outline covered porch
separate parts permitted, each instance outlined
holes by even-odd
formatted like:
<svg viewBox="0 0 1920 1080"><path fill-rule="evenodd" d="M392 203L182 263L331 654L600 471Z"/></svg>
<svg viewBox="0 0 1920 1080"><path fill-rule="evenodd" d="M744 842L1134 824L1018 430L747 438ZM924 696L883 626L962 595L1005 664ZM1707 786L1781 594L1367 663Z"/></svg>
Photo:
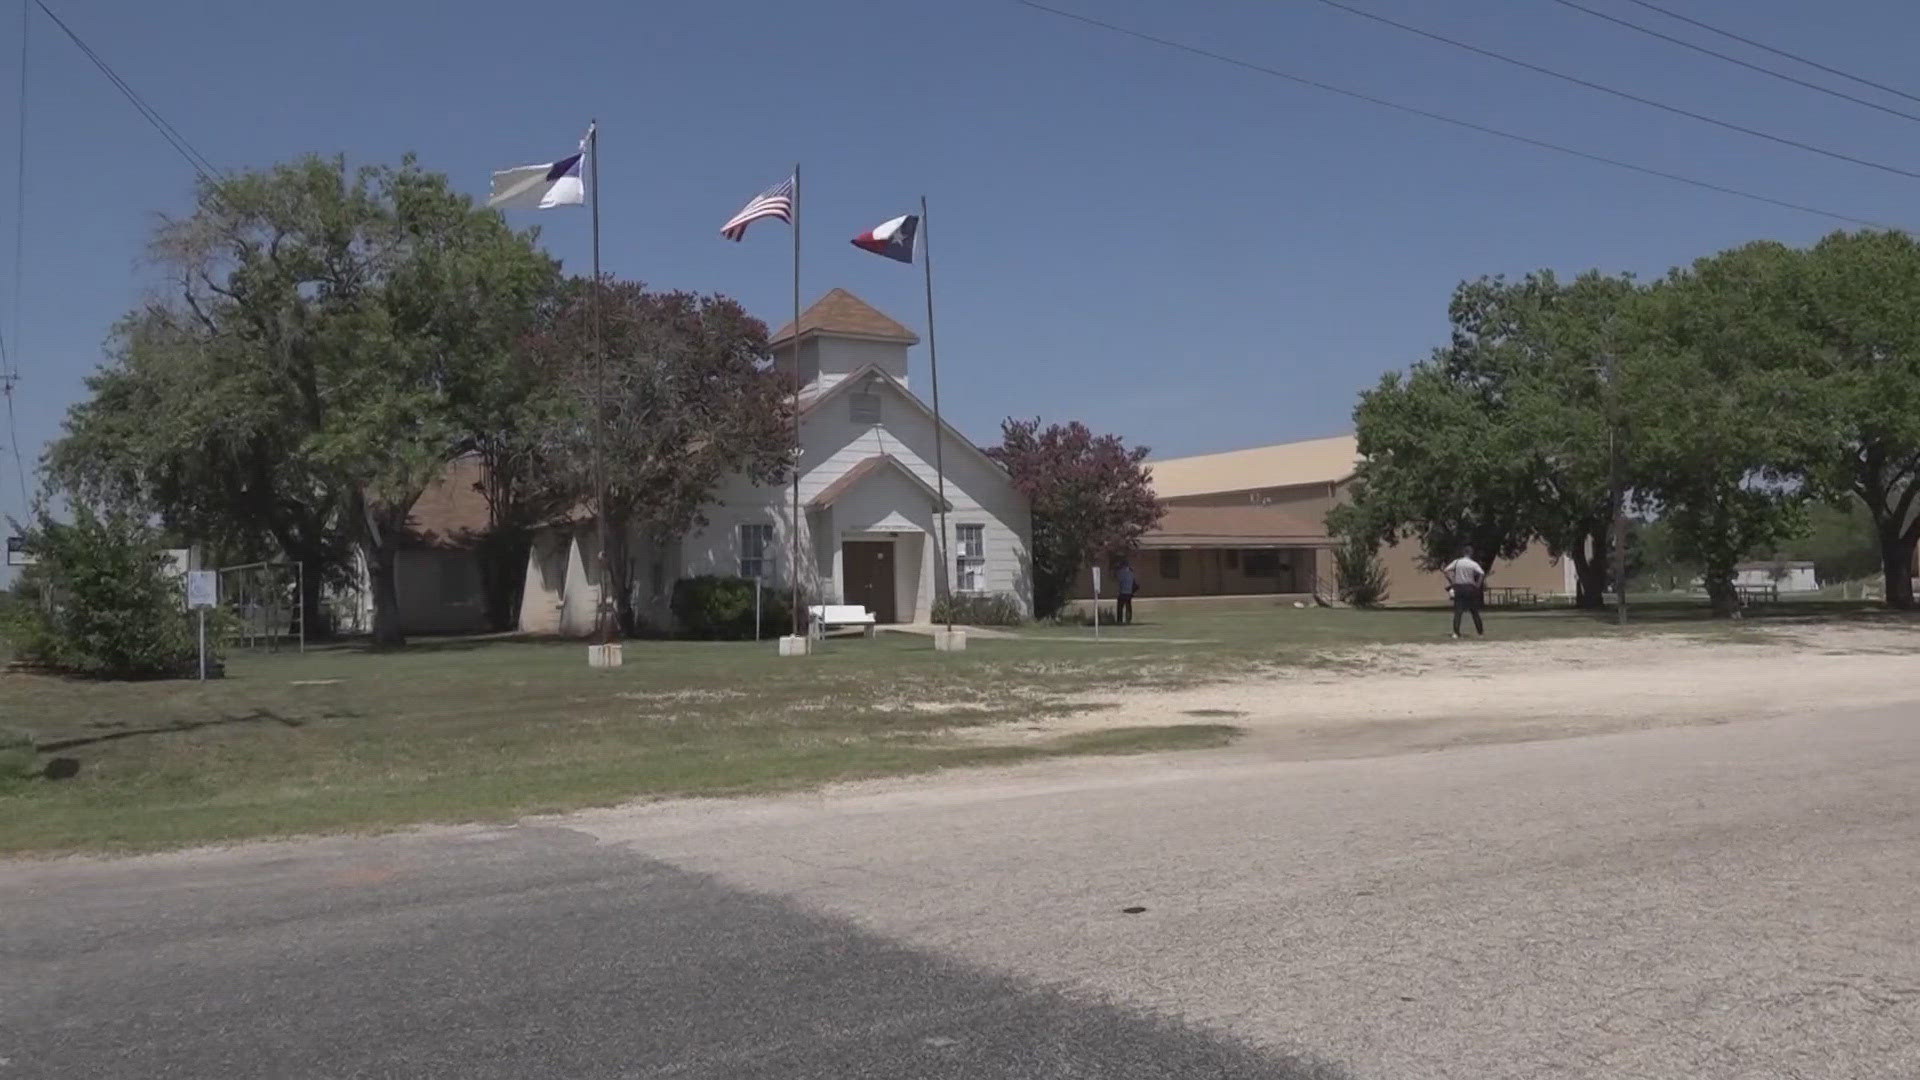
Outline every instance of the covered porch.
<svg viewBox="0 0 1920 1080"><path fill-rule="evenodd" d="M935 597L941 585L937 517L943 506L935 489L895 457L881 453L861 460L809 501L806 507L814 554L821 577L819 595L829 602L862 606L882 625L929 622Z"/></svg>
<svg viewBox="0 0 1920 1080"><path fill-rule="evenodd" d="M1318 549L1301 546L1258 545L1225 547L1188 546L1182 547L1143 547L1132 562L1142 597L1238 596L1283 594L1306 595L1315 592Z"/></svg>
<svg viewBox="0 0 1920 1080"><path fill-rule="evenodd" d="M1158 528L1144 536L1131 560L1142 599L1287 595L1311 596L1322 592L1331 595L1333 542L1320 524L1271 506L1169 506ZM1091 596L1091 575L1085 575L1076 594L1080 599ZM1101 592L1112 595L1113 568L1106 569Z"/></svg>

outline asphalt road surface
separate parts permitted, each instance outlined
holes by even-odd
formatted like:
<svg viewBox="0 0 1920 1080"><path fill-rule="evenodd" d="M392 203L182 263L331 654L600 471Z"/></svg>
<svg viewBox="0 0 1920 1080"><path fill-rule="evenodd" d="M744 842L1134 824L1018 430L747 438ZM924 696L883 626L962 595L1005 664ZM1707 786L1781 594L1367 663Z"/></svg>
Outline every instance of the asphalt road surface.
<svg viewBox="0 0 1920 1080"><path fill-rule="evenodd" d="M1920 1075L1920 704L1909 708L1682 727L1352 761L1276 762L1253 752L1059 764L789 798L609 811L512 828L439 830L399 838L280 844L139 860L0 865L0 1078L338 1077L1231 1078L1787 1077L1909 1080Z"/></svg>

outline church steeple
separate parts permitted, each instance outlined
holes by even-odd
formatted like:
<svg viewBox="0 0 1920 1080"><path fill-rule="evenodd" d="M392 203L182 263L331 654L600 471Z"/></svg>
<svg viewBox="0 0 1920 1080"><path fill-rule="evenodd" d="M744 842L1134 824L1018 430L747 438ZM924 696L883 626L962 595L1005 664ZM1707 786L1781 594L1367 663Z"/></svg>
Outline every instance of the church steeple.
<svg viewBox="0 0 1920 1080"><path fill-rule="evenodd" d="M822 391L850 373L871 365L879 367L905 385L908 377L907 349L920 341L915 333L844 289L834 288L800 315L797 339L801 381ZM796 350L795 326L790 323L776 332L769 341L779 369L791 370Z"/></svg>

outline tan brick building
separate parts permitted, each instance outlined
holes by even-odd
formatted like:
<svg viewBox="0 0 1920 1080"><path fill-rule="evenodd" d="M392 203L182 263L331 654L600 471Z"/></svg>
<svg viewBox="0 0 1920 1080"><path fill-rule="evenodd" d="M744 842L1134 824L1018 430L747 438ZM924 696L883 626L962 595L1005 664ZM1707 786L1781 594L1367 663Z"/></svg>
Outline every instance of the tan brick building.
<svg viewBox="0 0 1920 1080"><path fill-rule="evenodd" d="M1355 437L1348 435L1205 455L1151 461L1154 488L1168 511L1157 529L1146 536L1133 562L1143 598L1332 593L1334 583L1333 540L1324 522L1328 511L1346 499L1359 460ZM1488 588L1528 589L1538 596L1571 593L1570 569L1541 549L1530 549L1518 558L1489 568ZM1417 568L1418 551L1412 545L1395 545L1382 554L1390 576L1390 603L1437 603L1446 599L1439 575ZM1090 580L1082 580L1080 596L1090 595Z"/></svg>

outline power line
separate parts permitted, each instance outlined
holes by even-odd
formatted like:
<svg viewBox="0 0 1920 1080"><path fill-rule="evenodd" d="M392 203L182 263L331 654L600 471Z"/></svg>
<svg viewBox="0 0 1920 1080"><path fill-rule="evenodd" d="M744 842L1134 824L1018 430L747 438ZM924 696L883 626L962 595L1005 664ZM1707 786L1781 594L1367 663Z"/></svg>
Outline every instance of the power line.
<svg viewBox="0 0 1920 1080"><path fill-rule="evenodd" d="M1732 56L1662 32L1638 23L1597 10L1571 0L1553 0L1553 2L1588 15L1720 60L1747 69L1824 94L1912 121L1920 122L1920 116L1873 101L1843 92Z"/></svg>
<svg viewBox="0 0 1920 1080"><path fill-rule="evenodd" d="M1416 27L1334 0L1317 0L1323 4L1431 40L1602 93L1718 127L1834 159L1914 179L1920 179L1920 172L1862 158L1740 125L1588 80Z"/></svg>
<svg viewBox="0 0 1920 1080"><path fill-rule="evenodd" d="M1033 0L1012 0L1020 5L1098 28L1367 103L1546 150L1756 202L1877 229L1891 228L1883 223L1766 196L1596 154L1464 120L1319 81L1263 65L1053 7Z"/></svg>
<svg viewBox="0 0 1920 1080"><path fill-rule="evenodd" d="M1919 103L1920 96L1845 71L1737 34L1644 0L1628 0L1639 6L1718 35L1840 77Z"/></svg>
<svg viewBox="0 0 1920 1080"><path fill-rule="evenodd" d="M42 0L33 0L34 5L59 27L73 42L122 93L136 109L189 164L203 180L211 180L223 172L203 155L149 104L96 52Z"/></svg>
<svg viewBox="0 0 1920 1080"><path fill-rule="evenodd" d="M26 177L28 69L31 8L27 0L22 0L18 106L15 211L15 231L13 257L13 286L11 316L11 329L17 349L20 340L24 278L25 183ZM0 346L0 374L18 378L17 359L10 365L5 362L4 348Z"/></svg>
<svg viewBox="0 0 1920 1080"><path fill-rule="evenodd" d="M0 395L5 398L10 443L15 465L16 476L21 492L23 514L31 509L32 497L26 478L23 460L20 452L18 438L18 426L13 403L13 380L8 378L0 388Z"/></svg>
<svg viewBox="0 0 1920 1080"><path fill-rule="evenodd" d="M24 0L19 5L19 145L13 171L13 355L8 354L5 335L0 333L0 396L6 397L6 437L13 450L13 479L19 480L19 508L23 514L30 510L34 495L27 487L27 466L19 454L19 421L13 417L13 384L19 380L19 312L21 293L26 291L27 239L27 31L33 30L33 11Z"/></svg>
<svg viewBox="0 0 1920 1080"><path fill-rule="evenodd" d="M17 354L21 322L24 256L26 150L28 37L31 20L27 0L22 0L16 184L16 199L11 328ZM21 508L23 515L31 509L31 496L19 447L17 422L14 406L14 388L18 380L18 355L9 355L4 335L0 335L0 395L5 397L8 436L22 499Z"/></svg>

